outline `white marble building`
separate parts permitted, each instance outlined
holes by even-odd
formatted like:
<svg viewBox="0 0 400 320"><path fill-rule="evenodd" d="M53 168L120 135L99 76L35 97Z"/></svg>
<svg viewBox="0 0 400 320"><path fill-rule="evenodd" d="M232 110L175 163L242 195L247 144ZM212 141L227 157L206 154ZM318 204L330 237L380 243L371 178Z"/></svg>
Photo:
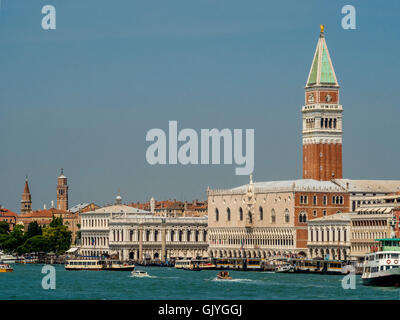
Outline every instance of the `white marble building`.
<svg viewBox="0 0 400 320"><path fill-rule="evenodd" d="M141 260L148 258L164 260L172 258L197 257L208 257L207 216L201 217L164 217L156 216L150 212L121 204L121 197L117 196L116 204L80 214L81 218L81 241L80 254L85 256L118 255L119 259L126 260L132 259Z"/></svg>
<svg viewBox="0 0 400 320"><path fill-rule="evenodd" d="M112 213L110 220L110 240L109 247L111 253L118 254L119 258L123 260L130 260L159 259L162 261L173 258L185 258L208 257L207 217L161 217L150 214Z"/></svg>
<svg viewBox="0 0 400 320"><path fill-rule="evenodd" d="M355 213L339 213L328 216L313 219L308 222L308 240L307 244L308 248L308 257L313 259L316 258L339 260L345 260L349 259L351 248L351 217L357 214Z"/></svg>

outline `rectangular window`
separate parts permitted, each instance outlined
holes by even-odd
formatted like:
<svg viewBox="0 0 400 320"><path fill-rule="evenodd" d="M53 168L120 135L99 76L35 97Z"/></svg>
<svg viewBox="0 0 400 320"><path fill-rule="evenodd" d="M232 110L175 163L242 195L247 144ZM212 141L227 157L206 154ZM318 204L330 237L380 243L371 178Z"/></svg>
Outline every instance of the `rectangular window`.
<svg viewBox="0 0 400 320"><path fill-rule="evenodd" d="M323 205L327 205L327 197L325 194L323 197Z"/></svg>
<svg viewBox="0 0 400 320"><path fill-rule="evenodd" d="M313 197L313 205L317 205L317 197L315 194Z"/></svg>

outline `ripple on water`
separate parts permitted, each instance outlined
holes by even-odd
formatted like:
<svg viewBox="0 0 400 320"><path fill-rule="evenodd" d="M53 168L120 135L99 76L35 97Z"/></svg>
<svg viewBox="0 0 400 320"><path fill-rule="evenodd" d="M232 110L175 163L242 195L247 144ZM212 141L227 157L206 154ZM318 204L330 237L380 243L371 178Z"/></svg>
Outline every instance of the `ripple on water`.
<svg viewBox="0 0 400 320"><path fill-rule="evenodd" d="M220 299L364 299L400 299L400 290L395 288L379 288L362 286L361 278L357 275L356 290L344 290L341 284L342 276L309 275L305 274L281 274L265 272L249 272L231 271L232 280L221 280L216 277L217 271L213 270L207 270L199 272L192 272L170 268L144 267L140 269L148 272L149 276L144 278L132 277L130 273L124 272L116 272L66 271L63 266L56 266L56 290L43 290L41 286L42 279L45 275L41 273L42 265L15 265L13 273L6 273L0 274L0 299L97 299L101 300L110 299Z"/></svg>

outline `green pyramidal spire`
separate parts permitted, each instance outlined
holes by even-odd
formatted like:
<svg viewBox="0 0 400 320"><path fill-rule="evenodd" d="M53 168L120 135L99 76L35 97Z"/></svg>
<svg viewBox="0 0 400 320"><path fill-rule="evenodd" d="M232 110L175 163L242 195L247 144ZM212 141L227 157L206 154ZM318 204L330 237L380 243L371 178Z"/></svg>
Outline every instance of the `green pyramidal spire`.
<svg viewBox="0 0 400 320"><path fill-rule="evenodd" d="M336 77L333 66L326 43L324 35L324 29L321 24L321 31L319 39L317 45L307 82L307 87L314 86L328 85L329 86L339 86Z"/></svg>

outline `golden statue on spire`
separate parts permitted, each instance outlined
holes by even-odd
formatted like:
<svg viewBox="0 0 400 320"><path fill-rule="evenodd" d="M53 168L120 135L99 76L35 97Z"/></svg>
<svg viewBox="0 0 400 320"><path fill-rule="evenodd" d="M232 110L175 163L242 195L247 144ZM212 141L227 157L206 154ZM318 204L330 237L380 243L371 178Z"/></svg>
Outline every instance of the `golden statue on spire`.
<svg viewBox="0 0 400 320"><path fill-rule="evenodd" d="M320 32L323 33L324 33L324 26L322 23L320 26Z"/></svg>

